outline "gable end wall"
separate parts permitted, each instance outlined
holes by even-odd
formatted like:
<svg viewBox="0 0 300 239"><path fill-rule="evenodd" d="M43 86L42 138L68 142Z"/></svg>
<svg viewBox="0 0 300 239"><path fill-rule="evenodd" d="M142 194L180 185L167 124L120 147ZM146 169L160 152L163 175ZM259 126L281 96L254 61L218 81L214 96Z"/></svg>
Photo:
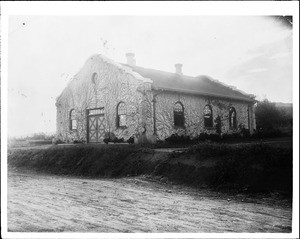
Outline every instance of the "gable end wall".
<svg viewBox="0 0 300 239"><path fill-rule="evenodd" d="M108 62L97 56L92 56L86 63L70 84L66 88L56 103L57 109L57 138L64 141L87 140L87 109L99 108L104 107L105 127L105 131L113 133L117 137L126 140L131 136L138 137L143 134L154 134L150 131L154 128L151 125L152 117L150 83L144 83L141 79L137 79L133 74L129 74L126 70ZM117 112L117 104L122 101L126 106L126 118L127 126L121 128L116 126ZM70 121L69 114L71 109L75 109L77 124L77 130L70 130ZM94 84L92 81L92 76L96 72L98 76Z"/></svg>

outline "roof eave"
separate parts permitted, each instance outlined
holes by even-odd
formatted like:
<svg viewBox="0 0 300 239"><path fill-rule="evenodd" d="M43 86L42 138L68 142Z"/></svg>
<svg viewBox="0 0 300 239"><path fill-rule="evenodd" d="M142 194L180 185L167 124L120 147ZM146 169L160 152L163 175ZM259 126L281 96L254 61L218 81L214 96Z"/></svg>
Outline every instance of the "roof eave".
<svg viewBox="0 0 300 239"><path fill-rule="evenodd" d="M218 94L202 92L198 91L188 90L178 89L163 87L152 86L152 89L155 90L162 90L170 92L175 92L180 93L191 94L195 95L208 96L217 97L225 99L237 100L251 103L255 103L255 99L250 98L248 99L239 97L229 96L222 95Z"/></svg>

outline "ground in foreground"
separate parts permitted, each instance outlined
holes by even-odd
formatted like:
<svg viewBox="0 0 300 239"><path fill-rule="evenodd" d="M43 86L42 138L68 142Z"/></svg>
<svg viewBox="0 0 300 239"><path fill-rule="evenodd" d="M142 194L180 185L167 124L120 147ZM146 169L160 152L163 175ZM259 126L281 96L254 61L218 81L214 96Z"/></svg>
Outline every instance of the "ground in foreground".
<svg viewBox="0 0 300 239"><path fill-rule="evenodd" d="M29 171L19 171L10 168L8 174L8 231L13 232L113 232L119 233L130 232L186 232L190 233L215 232L291 232L292 210L290 206L261 200L251 201L243 195L236 195L232 197L207 190L198 190L178 185L166 184L152 180L152 178L141 176L133 178L111 179L91 179L42 174Z"/></svg>

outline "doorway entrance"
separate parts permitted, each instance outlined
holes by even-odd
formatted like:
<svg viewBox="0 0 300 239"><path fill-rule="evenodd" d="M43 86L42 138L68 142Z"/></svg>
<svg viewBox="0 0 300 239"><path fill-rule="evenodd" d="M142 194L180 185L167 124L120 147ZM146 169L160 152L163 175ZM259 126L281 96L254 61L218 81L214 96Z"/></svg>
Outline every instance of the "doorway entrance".
<svg viewBox="0 0 300 239"><path fill-rule="evenodd" d="M96 143L103 142L103 140L105 136L105 129L104 112L104 108L97 108L95 109L90 109L87 111L88 115L87 120L87 125L88 133L87 131L88 139L88 143Z"/></svg>

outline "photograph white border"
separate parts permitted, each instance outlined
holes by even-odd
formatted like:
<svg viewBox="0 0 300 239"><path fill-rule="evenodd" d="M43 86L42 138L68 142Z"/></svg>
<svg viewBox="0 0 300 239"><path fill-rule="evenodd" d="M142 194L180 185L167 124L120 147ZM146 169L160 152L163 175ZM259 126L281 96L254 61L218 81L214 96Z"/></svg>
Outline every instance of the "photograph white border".
<svg viewBox="0 0 300 239"><path fill-rule="evenodd" d="M251 2L239 1L228 2L212 1L198 2L194 1L182 2L173 1L163 2L150 2L146 1L138 2L26 2L1 2L1 143L1 233L2 238L298 238L299 234L299 66L299 5L298 1L255 1ZM217 16L226 15L237 15L241 16L250 15L293 15L293 120L294 124L293 129L293 155L294 159L293 163L293 210L292 233L193 233L128 233L124 234L120 233L21 233L7 232L7 121L7 80L8 72L7 68L8 60L8 18L13 15L70 15L74 16L97 15L118 15L153 16L157 15L172 16L184 16L213 15Z"/></svg>

